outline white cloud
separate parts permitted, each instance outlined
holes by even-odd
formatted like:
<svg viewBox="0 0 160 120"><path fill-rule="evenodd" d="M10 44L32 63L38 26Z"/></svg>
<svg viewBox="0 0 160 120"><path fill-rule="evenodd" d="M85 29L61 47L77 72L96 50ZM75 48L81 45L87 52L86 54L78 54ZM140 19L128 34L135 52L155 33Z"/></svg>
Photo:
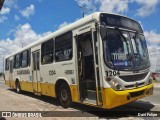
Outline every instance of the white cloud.
<svg viewBox="0 0 160 120"><path fill-rule="evenodd" d="M45 36L51 33L50 31L40 34L37 34L31 27L29 23L25 23L27 24L19 25L13 30L10 31L12 31L14 35L14 39L7 38L6 40L0 40L0 58L3 58L4 54L5 56L14 52L27 45L35 41L40 39L40 38ZM0 59L0 70L1 72L2 68L3 59Z"/></svg>
<svg viewBox="0 0 160 120"><path fill-rule="evenodd" d="M84 7L85 8L86 8L87 13L89 12L93 12L97 10L100 11L106 12L117 13L122 13L127 12L128 8L128 3L129 3L128 1L130 0L75 0L78 4L79 5Z"/></svg>
<svg viewBox="0 0 160 120"><path fill-rule="evenodd" d="M20 12L22 15L23 16L26 18L29 18L32 14L33 16L35 12L35 8L33 4L32 4Z"/></svg>
<svg viewBox="0 0 160 120"><path fill-rule="evenodd" d="M10 12L10 8L6 7L3 7L1 11L0 12L0 23L3 23L8 19L5 15L9 13Z"/></svg>
<svg viewBox="0 0 160 120"><path fill-rule="evenodd" d="M43 37L48 35L52 33L53 32L49 31L44 33L41 35Z"/></svg>
<svg viewBox="0 0 160 120"><path fill-rule="evenodd" d="M160 64L160 54L159 56L160 52L160 46L154 45L148 45L149 56L151 65L151 71L156 71L157 69L157 65L160 65L159 62ZM160 69L160 68L159 67L159 69Z"/></svg>
<svg viewBox="0 0 160 120"><path fill-rule="evenodd" d="M160 44L160 33L156 33L156 31L152 31L154 30L150 31L146 31L144 32L146 39L149 43L154 45L159 44Z"/></svg>
<svg viewBox="0 0 160 120"><path fill-rule="evenodd" d="M158 43L160 45L160 34L158 33L154 30L150 31L145 31L144 34L146 38L148 45L149 56L151 64L151 71L155 71L157 68L157 64L159 64L160 58L160 46L158 46Z"/></svg>
<svg viewBox="0 0 160 120"><path fill-rule="evenodd" d="M11 8L12 7L16 9L18 9L17 0L5 0L4 5L10 7Z"/></svg>
<svg viewBox="0 0 160 120"><path fill-rule="evenodd" d="M7 32L7 36L9 36L13 34L14 34L15 30L16 29L10 29L8 33Z"/></svg>
<svg viewBox="0 0 160 120"><path fill-rule="evenodd" d="M0 16L0 23L4 23L8 18L4 16Z"/></svg>
<svg viewBox="0 0 160 120"><path fill-rule="evenodd" d="M132 0L141 6L137 11L137 15L141 16L142 17L148 16L149 15L154 12L156 8L160 1L158 0Z"/></svg>
<svg viewBox="0 0 160 120"><path fill-rule="evenodd" d="M63 23L59 25L58 29L60 29L68 25L69 24L71 23L63 22Z"/></svg>
<svg viewBox="0 0 160 120"><path fill-rule="evenodd" d="M129 11L129 5L132 4L137 4L138 6L138 10L135 10L135 15L137 15L143 17L147 16L154 12L155 12L156 8L160 1L160 0L75 0L78 4L84 7L86 7L88 12L92 12L96 10L105 12L118 13L123 14Z"/></svg>
<svg viewBox="0 0 160 120"><path fill-rule="evenodd" d="M152 58L153 57L156 55L158 55L160 52L160 46L154 45L148 45L148 48L149 54Z"/></svg>
<svg viewBox="0 0 160 120"><path fill-rule="evenodd" d="M2 9L0 13L1 15L8 14L10 12L10 8L6 7L2 7Z"/></svg>
<svg viewBox="0 0 160 120"><path fill-rule="evenodd" d="M100 5L99 10L102 11L109 12L118 13L122 13L127 12L128 8L128 0L98 0L96 1L100 3Z"/></svg>
<svg viewBox="0 0 160 120"><path fill-rule="evenodd" d="M35 41L40 38L40 35L37 35L32 29L29 23L27 23L23 25L19 25L16 29L15 34L14 32L14 36L15 40L14 38L14 43L20 44L22 46L26 46L26 45Z"/></svg>
<svg viewBox="0 0 160 120"><path fill-rule="evenodd" d="M16 15L14 17L15 21L21 20L20 19L20 17Z"/></svg>
<svg viewBox="0 0 160 120"><path fill-rule="evenodd" d="M82 8L86 15L87 14L90 12L92 12L95 11L97 9L95 5L95 1L93 0L75 0L79 7L81 7L81 10Z"/></svg>

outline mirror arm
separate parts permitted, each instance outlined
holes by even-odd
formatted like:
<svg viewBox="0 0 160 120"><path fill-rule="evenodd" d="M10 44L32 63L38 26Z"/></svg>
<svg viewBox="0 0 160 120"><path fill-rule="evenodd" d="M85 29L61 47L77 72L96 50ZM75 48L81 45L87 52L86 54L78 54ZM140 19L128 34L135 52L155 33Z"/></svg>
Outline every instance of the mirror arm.
<svg viewBox="0 0 160 120"><path fill-rule="evenodd" d="M101 22L100 27L99 25L100 29L100 33L103 41L104 38L106 38L107 34L107 28L104 22Z"/></svg>

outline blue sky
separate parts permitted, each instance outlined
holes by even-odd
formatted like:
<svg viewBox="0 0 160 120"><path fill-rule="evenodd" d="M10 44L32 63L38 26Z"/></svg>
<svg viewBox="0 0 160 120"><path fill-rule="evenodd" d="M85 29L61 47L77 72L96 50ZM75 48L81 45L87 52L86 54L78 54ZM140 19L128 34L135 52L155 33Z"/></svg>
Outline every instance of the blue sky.
<svg viewBox="0 0 160 120"><path fill-rule="evenodd" d="M7 33L12 29L13 29L17 28L15 27L21 24L22 25L26 23L29 23L32 27L32 28L36 33L41 34L48 31L54 31L59 28L57 27L61 24L66 21L69 22L74 22L76 19L81 17L81 13L80 8L79 8L74 0L65 0L61 1L51 0L15 0L17 1L11 4L17 4L17 8L11 7L10 6L10 11L9 13L5 15L8 19L1 23L0 24L3 29L4 30L1 29L0 33L0 37L1 39L5 39L9 37L12 38L13 38L13 34L9 35L5 33ZM28 7L29 8L34 12L32 13L31 13L28 15L29 17L22 15L22 13L20 13ZM16 16L20 19L19 20L15 20L15 16ZM7 6L8 5L4 4L3 8L6 8Z"/></svg>
<svg viewBox="0 0 160 120"><path fill-rule="evenodd" d="M42 37L63 27L77 20L78 19L82 18L82 12L79 6L82 6L86 8L85 15L89 14L96 11L110 12L115 13L121 14L132 18L140 22L144 30L148 46L151 61L152 65L152 69L155 70L156 68L155 66L160 59L156 57L160 55L160 19L159 15L160 11L160 0L103 0L6 0L0 13L0 59L7 54L9 54L32 42L37 40ZM0 60L0 67L3 61ZM0 72L1 70L3 68L0 68Z"/></svg>

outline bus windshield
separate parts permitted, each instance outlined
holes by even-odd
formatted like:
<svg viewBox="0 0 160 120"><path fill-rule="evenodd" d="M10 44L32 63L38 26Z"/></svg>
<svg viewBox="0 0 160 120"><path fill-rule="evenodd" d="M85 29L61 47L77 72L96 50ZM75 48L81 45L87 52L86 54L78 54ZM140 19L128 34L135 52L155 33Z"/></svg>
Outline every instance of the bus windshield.
<svg viewBox="0 0 160 120"><path fill-rule="evenodd" d="M137 39L137 34L133 32L130 32L118 29L107 29L107 36L104 40L103 38L104 52L104 56L105 62L110 68L120 70L138 70L148 68L150 65L147 48L146 42L144 37L141 33Z"/></svg>

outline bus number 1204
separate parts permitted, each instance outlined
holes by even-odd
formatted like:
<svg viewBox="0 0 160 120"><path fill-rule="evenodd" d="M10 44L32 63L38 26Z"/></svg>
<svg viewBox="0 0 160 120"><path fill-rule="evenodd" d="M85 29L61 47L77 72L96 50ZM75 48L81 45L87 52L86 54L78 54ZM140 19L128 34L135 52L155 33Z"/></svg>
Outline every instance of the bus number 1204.
<svg viewBox="0 0 160 120"><path fill-rule="evenodd" d="M106 73L107 77L114 76L118 75L119 77L120 73L121 72L114 70L108 70L110 71L106 71Z"/></svg>

